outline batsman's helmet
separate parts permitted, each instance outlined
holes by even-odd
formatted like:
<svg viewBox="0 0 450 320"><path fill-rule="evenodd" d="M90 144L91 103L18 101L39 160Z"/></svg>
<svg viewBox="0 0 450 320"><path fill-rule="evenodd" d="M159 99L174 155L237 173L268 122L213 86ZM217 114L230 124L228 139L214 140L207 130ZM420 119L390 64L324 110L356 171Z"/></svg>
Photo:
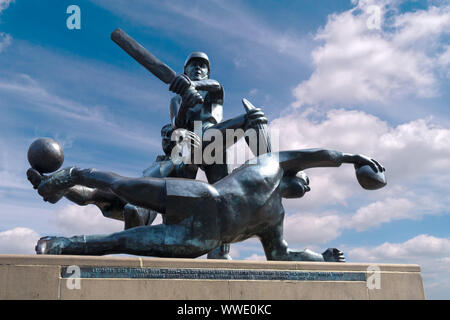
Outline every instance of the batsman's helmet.
<svg viewBox="0 0 450 320"><path fill-rule="evenodd" d="M184 71L185 71L188 64L191 60L196 59L200 59L206 62L208 69L209 72L210 70L210 62L208 56L203 52L192 52L187 58L184 65Z"/></svg>

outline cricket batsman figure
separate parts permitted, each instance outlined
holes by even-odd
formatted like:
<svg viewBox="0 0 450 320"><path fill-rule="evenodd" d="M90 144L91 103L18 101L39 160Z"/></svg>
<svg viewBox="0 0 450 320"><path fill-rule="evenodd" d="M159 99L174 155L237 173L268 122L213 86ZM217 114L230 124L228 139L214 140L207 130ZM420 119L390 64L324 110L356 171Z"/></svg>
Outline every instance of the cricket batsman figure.
<svg viewBox="0 0 450 320"><path fill-rule="evenodd" d="M177 94L171 100L169 109L171 122L174 129L182 128L194 132L195 121L201 123L201 132L195 132L199 136L203 137L205 132L209 129L217 129L221 131L224 138L226 129L241 129L245 131L250 128L257 128L267 123L267 119L261 109L247 106L248 101L242 101L247 112L223 122L223 112L224 90L219 82L210 78L210 60L204 52L193 52L186 59L183 73L178 75L169 67L120 29L116 29L111 35L111 39L139 63L165 83L170 85L169 90ZM208 182L213 184L229 174L229 167L227 163L226 145L219 156L221 161L210 164L204 164L201 156L201 163L195 163L205 172ZM223 259L232 259L229 255L229 244L225 244L208 254L208 258ZM179 176L179 178L192 178L192 171L189 176ZM203 143L203 148L209 143Z"/></svg>
<svg viewBox="0 0 450 320"><path fill-rule="evenodd" d="M184 73L177 76L168 89L177 94L171 99L170 106L170 118L174 128L183 128L188 130L194 132L194 122L197 121L201 123L201 136L210 128L217 128L223 119L223 113L224 91L223 86L217 81L210 78L210 62L208 56L202 52L193 52L187 58L184 65ZM228 175L230 171L227 162L226 148L224 148L221 157L221 162L208 165L201 164L200 166L205 172L208 182L212 184ZM208 254L208 258L223 259L232 259L229 255L229 244L225 244ZM243 119L238 127L245 129L247 120ZM266 121L261 111L261 118ZM234 125L238 124L234 121Z"/></svg>
<svg viewBox="0 0 450 320"><path fill-rule="evenodd" d="M218 81L209 79L210 73L210 62L208 56L202 52L193 52L187 58L184 65L184 73L176 76L169 89L177 95L172 98L170 104L170 118L174 128L184 128L194 133L194 121L200 121L202 130L201 135L208 129L221 122L223 118L223 111L224 89ZM229 173L228 166L226 162L226 152L224 152L222 162L204 166L199 164L205 172L207 178L209 183L213 183L221 179ZM195 88L192 84L195 83Z"/></svg>

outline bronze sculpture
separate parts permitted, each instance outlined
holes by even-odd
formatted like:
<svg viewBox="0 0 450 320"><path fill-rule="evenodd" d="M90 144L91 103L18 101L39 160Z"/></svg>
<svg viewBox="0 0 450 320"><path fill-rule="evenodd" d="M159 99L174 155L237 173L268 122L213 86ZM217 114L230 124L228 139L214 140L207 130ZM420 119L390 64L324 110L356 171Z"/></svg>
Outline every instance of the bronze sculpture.
<svg viewBox="0 0 450 320"><path fill-rule="evenodd" d="M281 201L282 197L302 197L308 190L307 180L296 174L305 169L315 167L336 167L344 163L352 163L357 168L368 164L375 173L383 172L384 168L376 161L361 155L352 155L324 149L312 149L308 150L284 151L277 153L268 153L257 158L257 164L245 164L226 177L213 184L188 179L166 178L128 178L112 173L73 167L67 168L45 177L33 169L29 169L28 176L42 197L46 198L78 185L110 191L131 204L157 211L165 215L166 224L151 226L143 226L104 236L47 237L41 238L36 247L37 254L67 254L98 255L112 253L125 253L163 257L197 257L210 251L224 243L238 242L255 236L260 239L268 260L345 261L342 252L336 249L330 249L321 254L307 250L301 251L289 249L283 238L283 227L284 211Z"/></svg>
<svg viewBox="0 0 450 320"><path fill-rule="evenodd" d="M377 161L361 155L353 155L325 149L317 149L271 152L269 138L264 128L267 121L263 112L244 98L243 103L247 112L235 118L222 122L223 87L218 82L209 78L210 67L207 55L201 52L192 53L185 62L184 74L177 74L118 28L111 36L124 50L165 83L170 84L170 90L177 94L171 101L170 110L172 124L164 126L161 132L164 155L159 157L144 173L142 178L121 177L115 173L69 167L46 176L34 168L27 170L28 179L45 201L55 203L64 196L70 200L81 205L92 203L97 205L105 216L125 221L125 231L106 235L63 237L44 237L39 240L35 250L39 254L65 254L98 255L114 253L123 253L163 257L197 257L207 253L210 258L229 258L229 244L242 241L251 237L259 237L268 260L345 261L343 253L339 249L330 248L321 254L307 250L290 250L283 236L284 211L281 198L299 198L309 191L309 179L302 170L315 167L336 167L344 163L354 164L359 182L366 189L377 189L385 185L384 169ZM230 173L226 161L226 148L236 141L226 141L222 147L219 162L175 163L169 154L174 150L173 132L178 132L194 150L202 151L209 145L199 137L214 130L224 135L228 129L257 130L261 135L257 138L265 141L262 148L255 148L256 161L248 162ZM207 175L208 183L194 180L198 169L202 168ZM163 214L163 224L151 225L157 213ZM200 122L200 133L195 132L195 120Z"/></svg>
<svg viewBox="0 0 450 320"><path fill-rule="evenodd" d="M240 129L245 130L256 125L264 124L268 122L260 109L247 110L247 113L222 123L224 92L223 86L216 80L210 79L210 64L209 57L203 52L192 52L185 61L183 73L178 75L169 67L148 51L122 30L118 28L112 32L111 39L139 63L161 80L170 85L169 90L177 94L171 100L169 109L172 124L175 129L182 128L194 132L194 122L200 122L200 132L195 132L199 137L207 136L206 130L211 129L221 130L223 136L227 129ZM180 178L196 178L196 172L199 167L205 172L208 182L213 183L228 175L230 171L227 161L227 146L223 146L219 156L219 161L215 161L211 164L204 164L202 156L196 166L191 166L192 170L186 176L179 175ZM229 255L229 245L225 244L208 254L208 258L221 259L232 259ZM202 150L209 144L204 141Z"/></svg>

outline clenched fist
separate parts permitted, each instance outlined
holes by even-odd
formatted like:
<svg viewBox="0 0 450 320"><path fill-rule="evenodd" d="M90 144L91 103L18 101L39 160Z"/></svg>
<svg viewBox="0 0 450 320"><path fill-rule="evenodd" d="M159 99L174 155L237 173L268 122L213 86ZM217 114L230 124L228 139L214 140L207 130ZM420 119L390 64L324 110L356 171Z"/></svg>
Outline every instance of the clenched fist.
<svg viewBox="0 0 450 320"><path fill-rule="evenodd" d="M197 104L203 104L203 99L199 92L195 88L194 83L187 76L183 74L178 74L172 82L170 86L169 90L181 96L184 105L189 107L194 106Z"/></svg>

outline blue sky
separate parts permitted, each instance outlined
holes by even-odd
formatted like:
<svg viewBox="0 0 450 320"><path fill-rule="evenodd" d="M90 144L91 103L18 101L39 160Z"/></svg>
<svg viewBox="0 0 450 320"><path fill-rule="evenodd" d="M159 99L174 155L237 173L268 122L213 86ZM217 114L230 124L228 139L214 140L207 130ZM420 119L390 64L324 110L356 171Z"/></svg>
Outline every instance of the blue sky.
<svg viewBox="0 0 450 320"><path fill-rule="evenodd" d="M24 177L28 166L26 155L29 144L38 137L53 137L64 146L65 164L111 170L123 175L138 176L160 153L159 129L169 121L168 105L171 95L166 86L129 57L109 39L109 34L119 26L178 72L182 71L184 61L189 52L202 50L211 58L211 77L221 82L225 89L224 119L231 118L244 111L240 101L244 96L263 109L269 118L271 129L279 129L281 149L321 147L366 154L381 161L387 168L388 187L369 193L358 186L351 166L334 169L315 169L308 171L312 190L305 198L285 201L287 216L285 223L286 238L291 247L309 247L317 251L334 246L343 249L351 262L417 263L421 265L428 298L450 298L450 197L450 117L449 108L450 44L450 8L447 1L356 0L288 1L206 1L122 1L0 0L0 236L0 253L32 253L37 237L49 234L67 235L111 232L121 230L122 224L103 218L95 206L77 207L65 199L54 206L43 202ZM234 259L262 259L263 251L255 239L231 246ZM68 30L66 8L73 3L81 8L81 30ZM379 28L369 28L370 6L379 7L381 16Z"/></svg>

